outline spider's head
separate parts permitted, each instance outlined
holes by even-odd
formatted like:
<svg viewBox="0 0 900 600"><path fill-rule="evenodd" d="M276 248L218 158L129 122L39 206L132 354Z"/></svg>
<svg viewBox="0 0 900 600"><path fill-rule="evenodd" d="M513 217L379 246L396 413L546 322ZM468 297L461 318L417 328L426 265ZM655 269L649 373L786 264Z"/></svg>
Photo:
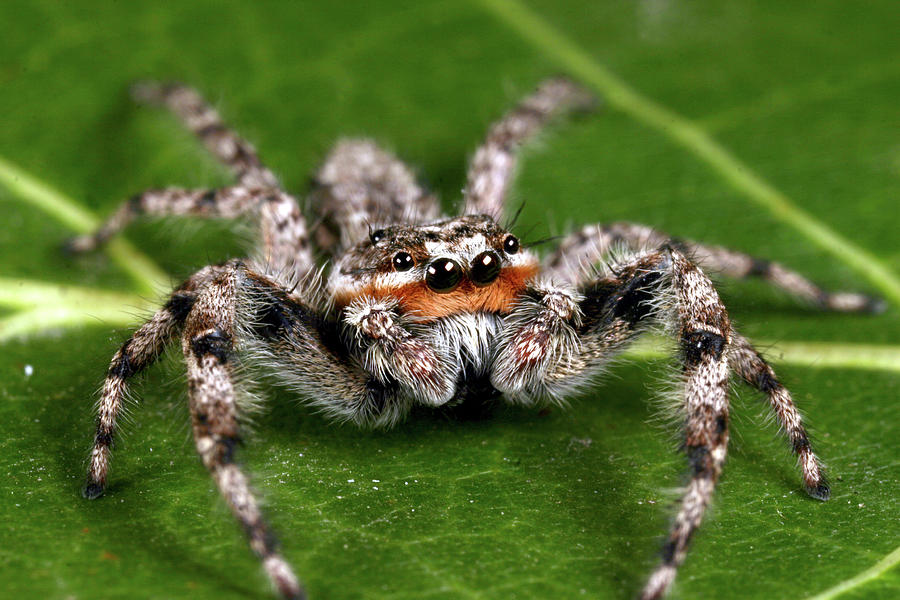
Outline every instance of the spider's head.
<svg viewBox="0 0 900 600"><path fill-rule="evenodd" d="M507 313L525 288L526 282L538 273L538 261L535 255L521 246L517 238L497 224L491 217L483 215L468 215L418 226L398 225L370 232L369 239L357 244L338 260L329 279L328 287L337 307L344 307L360 296L396 299L404 311L425 320L466 312L484 312Z"/></svg>

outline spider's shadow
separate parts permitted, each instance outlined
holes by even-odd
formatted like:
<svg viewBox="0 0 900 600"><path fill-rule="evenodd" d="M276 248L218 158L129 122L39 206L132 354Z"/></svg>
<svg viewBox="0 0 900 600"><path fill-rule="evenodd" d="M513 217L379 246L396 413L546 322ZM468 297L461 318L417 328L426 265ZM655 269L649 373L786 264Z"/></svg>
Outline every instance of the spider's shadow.
<svg viewBox="0 0 900 600"><path fill-rule="evenodd" d="M447 410L415 409L408 420L389 432L361 432L353 426L335 427L282 392L274 395L266 415L258 420L258 436L270 431L277 436L316 438L318 443L347 448L358 444L381 450L380 439L391 447L399 443L392 436L402 439L399 445L414 448L428 445L434 439L452 438L458 430L462 439L488 439L484 454L510 457L503 467L505 477L513 477L525 489L530 478L540 477L544 503L556 503L562 513L548 516L544 534L555 539L549 543L571 548L578 545L584 554L570 557L583 565L584 584L590 586L598 580L623 591L623 596L631 596L640 588L646 573L654 562L660 539L643 544L648 532L662 536L668 514L663 507L654 511L653 523L646 523L646 514L619 511L641 495L631 474L643 457L627 456L615 439L637 422L642 428L647 413L646 392L642 380L629 371L625 380L613 380L611 387L599 387L575 400L572 408L533 409L507 405L500 399L481 404L471 401ZM458 458L451 453L435 452L431 475L439 478L442 470L453 469ZM364 467L379 471L377 461L389 459L392 451L366 453L376 464L349 465L355 471ZM510 554L523 554L522 546L512 546ZM673 475L681 476L680 467L673 467ZM614 465L607 458L614 455L618 458ZM523 570L530 559L522 556ZM659 435L647 428L648 435ZM578 419L586 413L588 420Z"/></svg>

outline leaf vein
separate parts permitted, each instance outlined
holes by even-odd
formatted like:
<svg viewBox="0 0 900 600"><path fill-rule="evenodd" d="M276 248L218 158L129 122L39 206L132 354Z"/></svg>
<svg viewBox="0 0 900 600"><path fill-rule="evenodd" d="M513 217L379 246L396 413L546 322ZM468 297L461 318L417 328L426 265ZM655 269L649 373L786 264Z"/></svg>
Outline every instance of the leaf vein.
<svg viewBox="0 0 900 600"><path fill-rule="evenodd" d="M641 94L594 59L540 16L516 0L480 0L481 4L530 43L555 59L601 94L607 103L679 144L686 150L705 162L727 182L747 198L770 211L774 217L791 227L864 277L895 305L900 306L900 278L870 252L858 246L798 206L715 140L695 123Z"/></svg>
<svg viewBox="0 0 900 600"><path fill-rule="evenodd" d="M897 565L900 561L900 546L899 546L881 560L871 567L851 578L843 581L828 589L814 596L809 597L808 600L830 600L837 597L854 588L859 587L872 580L877 578Z"/></svg>
<svg viewBox="0 0 900 600"><path fill-rule="evenodd" d="M8 161L0 156L0 184L5 185L14 197L42 210L55 219L78 233L89 233L97 229L100 224L99 219L72 199ZM107 244L106 251L110 256L132 279L138 286L142 293L158 294L167 287L171 278L147 256L122 239L114 239Z"/></svg>

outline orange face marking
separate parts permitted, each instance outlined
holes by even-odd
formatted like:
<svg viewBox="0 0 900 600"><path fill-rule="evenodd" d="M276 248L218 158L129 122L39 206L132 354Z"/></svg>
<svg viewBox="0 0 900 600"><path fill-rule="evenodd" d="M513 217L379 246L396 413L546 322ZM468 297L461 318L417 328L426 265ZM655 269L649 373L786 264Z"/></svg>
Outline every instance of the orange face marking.
<svg viewBox="0 0 900 600"><path fill-rule="evenodd" d="M515 301L525 289L527 281L538 273L538 265L532 265L504 268L496 280L487 286L481 287L475 285L468 278L464 278L456 289L449 293L438 293L431 290L423 280L397 288L369 286L355 292L341 295L335 298L336 305L341 309L359 297L364 296L379 299L390 297L397 299L403 311L417 316L426 322L450 315L471 312L489 312L503 314L510 312Z"/></svg>

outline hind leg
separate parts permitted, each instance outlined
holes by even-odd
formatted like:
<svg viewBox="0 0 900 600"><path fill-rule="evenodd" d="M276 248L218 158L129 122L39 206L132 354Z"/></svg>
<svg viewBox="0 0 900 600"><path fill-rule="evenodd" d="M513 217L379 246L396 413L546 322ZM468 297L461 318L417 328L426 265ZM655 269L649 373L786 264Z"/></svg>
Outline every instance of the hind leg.
<svg viewBox="0 0 900 600"><path fill-rule="evenodd" d="M694 261L708 271L735 279L754 278L762 279L794 297L823 309L838 312L880 312L886 306L882 300L862 294L847 292L828 292L801 275L779 264L720 246L705 245L690 241L674 239L663 232L638 224L620 222L607 225L590 225L566 237L555 251L544 260L545 274L557 280L572 283L577 283L594 274L597 264L609 259L611 251L628 249L637 250L669 244L679 248Z"/></svg>
<svg viewBox="0 0 900 600"><path fill-rule="evenodd" d="M381 148L374 141L363 139L341 140L330 153L314 179L314 189L311 195L311 205L322 221L315 233L318 246L333 256L365 239L369 232L383 225L426 222L440 217L440 209L437 199L426 191L417 181L411 169L392 154Z"/></svg>
<svg viewBox="0 0 900 600"><path fill-rule="evenodd" d="M535 92L525 98L514 108L491 126L483 143L476 151L469 165L466 186L464 190L464 214L487 214L499 221L503 214L506 197L515 172L520 147L535 136L555 117L568 111L592 108L596 102L595 98L587 91L568 79L558 78L543 81Z"/></svg>
<svg viewBox="0 0 900 600"><path fill-rule="evenodd" d="M95 233L74 238L66 246L72 252L86 252L97 248L139 216L189 215L193 216L230 218L249 217L255 220L258 227L261 249L259 259L271 274L286 283L295 282L313 272L315 267L310 247L306 222L294 197L282 189L273 173L263 165L252 146L223 124L217 111L208 105L196 90L179 84L144 83L135 86L134 94L139 100L165 106L173 112L237 178L239 184L216 190L171 188L146 191L136 195L122 205Z"/></svg>

